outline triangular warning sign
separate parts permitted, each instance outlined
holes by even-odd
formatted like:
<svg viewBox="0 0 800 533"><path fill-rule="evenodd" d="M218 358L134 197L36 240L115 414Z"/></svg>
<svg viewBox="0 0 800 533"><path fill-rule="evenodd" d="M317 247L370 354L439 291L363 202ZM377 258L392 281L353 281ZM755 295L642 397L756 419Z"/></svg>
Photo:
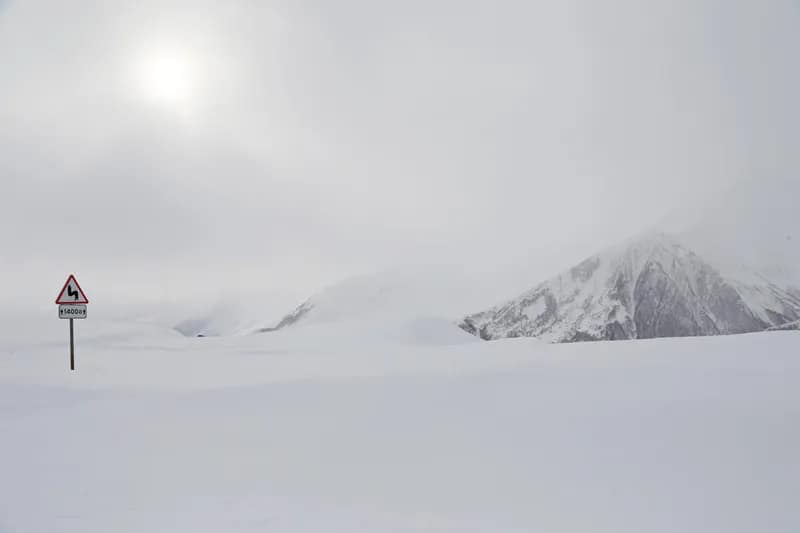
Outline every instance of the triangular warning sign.
<svg viewBox="0 0 800 533"><path fill-rule="evenodd" d="M70 275L56 300L55 304L88 304L89 302L86 296L74 276L75 275Z"/></svg>

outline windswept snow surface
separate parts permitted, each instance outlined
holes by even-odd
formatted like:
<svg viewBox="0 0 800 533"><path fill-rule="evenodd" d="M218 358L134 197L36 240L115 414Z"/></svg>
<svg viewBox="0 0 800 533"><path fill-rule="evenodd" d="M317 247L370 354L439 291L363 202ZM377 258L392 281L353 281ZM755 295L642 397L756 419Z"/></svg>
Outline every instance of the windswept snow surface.
<svg viewBox="0 0 800 533"><path fill-rule="evenodd" d="M800 333L793 331L736 336L552 345L528 338L484 343L445 322L421 320L398 330L397 325L363 321L292 328L268 335L196 339L150 325L109 322L91 313L89 320L77 322L77 373L67 371L66 324L50 315L16 323L6 320L0 341L0 527L2 533L100 532L421 532L794 533L800 530L800 460Z"/></svg>

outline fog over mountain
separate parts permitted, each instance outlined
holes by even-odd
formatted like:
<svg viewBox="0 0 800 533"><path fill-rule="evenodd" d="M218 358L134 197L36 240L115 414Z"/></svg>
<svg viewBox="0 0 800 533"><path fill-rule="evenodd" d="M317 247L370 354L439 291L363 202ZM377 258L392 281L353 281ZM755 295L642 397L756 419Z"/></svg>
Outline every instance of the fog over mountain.
<svg viewBox="0 0 800 533"><path fill-rule="evenodd" d="M631 239L601 251L587 247L581 259L569 264L547 264L548 257L532 253L523 261L524 251L537 249L537 232L532 233L529 242L521 242L515 259L496 257L497 267L467 277L457 269L437 272L390 272L346 280L321 291L275 322L266 323L261 332L301 325L382 316L401 323L418 316L436 316L456 321L468 332L488 339L511 336L536 336L551 341L646 338L667 336L710 335L749 332L779 327L800 317L800 239L794 239L794 229L800 227L800 213L795 204L800 195L800 181L766 176L759 180L749 180L722 191L712 200L687 196L683 206L649 229L631 219ZM504 302L490 310L466 316L500 302Z"/></svg>
<svg viewBox="0 0 800 533"><path fill-rule="evenodd" d="M800 213L797 200L800 196L800 175L794 172L778 176L765 171L763 174L722 189L715 198L687 197L684 204L655 226L664 231L674 233L684 242L714 261L721 268L735 268L746 267L761 272L782 281L800 286Z"/></svg>
<svg viewBox="0 0 800 533"><path fill-rule="evenodd" d="M654 226L655 230L593 256L554 278L495 308L466 317L460 324L463 329L487 339L512 336L534 336L554 342L743 333L785 327L800 317L800 241L797 237L800 219L797 201L800 196L800 179L766 174L761 178L744 181L722 191L713 200L687 196L684 205ZM661 231L675 231L673 235Z"/></svg>

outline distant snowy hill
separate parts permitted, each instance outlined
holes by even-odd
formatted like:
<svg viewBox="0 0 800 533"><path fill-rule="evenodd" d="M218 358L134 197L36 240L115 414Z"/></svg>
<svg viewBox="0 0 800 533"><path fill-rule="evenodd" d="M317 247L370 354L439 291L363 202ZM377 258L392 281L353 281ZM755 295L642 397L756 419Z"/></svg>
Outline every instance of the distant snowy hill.
<svg viewBox="0 0 800 533"><path fill-rule="evenodd" d="M503 305L466 317L460 324L461 329L488 340L509 337L536 337L549 342L563 342L730 334L761 331L800 319L800 291L752 272L727 268L724 274L675 238L662 233L653 233L590 258L566 272L544 283Z"/></svg>
<svg viewBox="0 0 800 533"><path fill-rule="evenodd" d="M425 271L421 272L388 272L349 278L322 290L302 303L272 326L259 328L257 332L271 332L297 325L319 325L358 321L375 325L382 323L392 325L398 328L429 319L452 319L463 314L463 310L490 303L495 297L495 291L490 285L480 286L466 276L451 272Z"/></svg>
<svg viewBox="0 0 800 533"><path fill-rule="evenodd" d="M163 305L156 316L144 316L145 320L151 323L168 325L183 335L189 337L241 336L250 334L270 321L282 316L287 308L297 301L297 294L290 291L264 290L254 289L245 294L235 294L208 302L204 301L183 302L179 305Z"/></svg>

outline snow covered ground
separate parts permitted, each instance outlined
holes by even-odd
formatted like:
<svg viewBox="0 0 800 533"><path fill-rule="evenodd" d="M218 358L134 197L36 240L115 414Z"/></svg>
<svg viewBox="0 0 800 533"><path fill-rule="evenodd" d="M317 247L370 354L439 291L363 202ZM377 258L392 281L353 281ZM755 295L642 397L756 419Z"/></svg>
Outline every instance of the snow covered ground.
<svg viewBox="0 0 800 533"><path fill-rule="evenodd" d="M154 325L104 321L90 309L90 320L77 322L77 373L68 373L67 324L51 315L4 322L0 342L0 533L103 532L477 532L740 533L800 531L800 387L800 334L792 331L737 336L549 346L531 338L483 343L444 321L422 318L398 325L362 320L293 328L272 334L196 339Z"/></svg>

